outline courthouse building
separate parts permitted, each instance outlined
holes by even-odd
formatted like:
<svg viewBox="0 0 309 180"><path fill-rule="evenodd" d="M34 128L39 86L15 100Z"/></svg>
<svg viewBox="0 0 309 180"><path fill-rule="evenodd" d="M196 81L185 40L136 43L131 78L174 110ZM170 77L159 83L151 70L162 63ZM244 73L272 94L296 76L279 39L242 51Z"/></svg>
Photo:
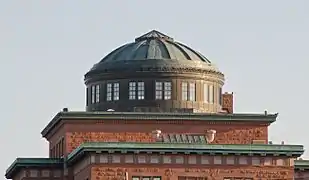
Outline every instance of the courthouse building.
<svg viewBox="0 0 309 180"><path fill-rule="evenodd" d="M66 107L55 116L43 130L41 134L49 142L49 157L43 158L17 158L7 170L5 175L7 179L20 180L157 180L278 180L309 179L309 161L297 159L305 152L303 146L280 143L276 144L271 142L268 138L268 128L277 118L277 114L271 114L266 111L259 114L245 113L234 113L234 100L233 93L226 93L222 90L224 83L224 74L208 59L204 55L164 34L157 31L151 31L116 49L107 55L85 74L86 96L86 111L81 112L71 111Z"/></svg>

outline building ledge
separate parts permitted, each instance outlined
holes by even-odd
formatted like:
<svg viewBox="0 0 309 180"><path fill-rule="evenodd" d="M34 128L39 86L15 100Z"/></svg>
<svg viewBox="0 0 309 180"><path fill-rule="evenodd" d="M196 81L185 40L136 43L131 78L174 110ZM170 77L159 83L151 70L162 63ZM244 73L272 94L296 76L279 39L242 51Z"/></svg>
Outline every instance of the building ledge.
<svg viewBox="0 0 309 180"><path fill-rule="evenodd" d="M17 158L9 167L6 171L5 176L8 179L12 179L13 177L21 168L26 167L62 167L64 162L63 159L59 158Z"/></svg>
<svg viewBox="0 0 309 180"><path fill-rule="evenodd" d="M259 144L241 144L237 145L233 144L203 144L181 143L144 143L122 142L88 142L81 145L68 155L67 159L67 163L70 164L74 163L77 160L82 157L88 152L98 152L115 153L113 152L126 153L130 152L133 153L158 153L191 154L189 153L198 154L223 155L249 155L268 156L266 155L275 156L283 156L298 157L302 155L304 151L303 145L281 145Z"/></svg>
<svg viewBox="0 0 309 180"><path fill-rule="evenodd" d="M297 159L299 160L295 160L294 163L295 170L309 170L309 160L305 160Z"/></svg>
<svg viewBox="0 0 309 180"><path fill-rule="evenodd" d="M215 121L222 122L226 121L233 122L260 122L271 123L276 121L278 114L254 114L236 113L232 114L218 113L167 113L161 112L157 113L153 112L96 112L76 111L72 111L64 112L64 111L58 113L43 130L41 133L43 137L46 137L49 132L63 119L70 120L130 120L160 120L164 121L169 120L184 120L207 121Z"/></svg>

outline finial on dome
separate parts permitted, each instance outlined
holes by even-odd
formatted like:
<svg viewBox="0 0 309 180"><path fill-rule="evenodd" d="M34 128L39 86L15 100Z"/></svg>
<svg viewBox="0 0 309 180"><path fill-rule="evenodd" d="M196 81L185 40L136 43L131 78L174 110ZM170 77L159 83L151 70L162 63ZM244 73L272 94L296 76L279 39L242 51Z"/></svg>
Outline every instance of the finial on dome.
<svg viewBox="0 0 309 180"><path fill-rule="evenodd" d="M136 38L135 41L135 42L142 41L148 39L162 39L166 40L173 41L173 38L170 37L156 30L153 30L141 36Z"/></svg>

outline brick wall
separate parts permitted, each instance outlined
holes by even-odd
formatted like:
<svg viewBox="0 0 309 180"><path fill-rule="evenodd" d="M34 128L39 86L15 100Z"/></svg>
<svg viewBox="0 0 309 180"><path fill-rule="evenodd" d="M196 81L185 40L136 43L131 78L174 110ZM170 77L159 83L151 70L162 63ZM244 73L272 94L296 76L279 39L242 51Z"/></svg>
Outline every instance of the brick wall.
<svg viewBox="0 0 309 180"><path fill-rule="evenodd" d="M178 180L178 176L206 177L212 180L221 180L225 177L241 177L252 178L262 180L292 180L294 175L293 167L265 167L259 166L251 167L253 166L246 167L241 168L233 166L225 167L216 167L194 168L184 168L180 167L176 168L168 167L135 167L137 168L129 167L124 168L120 166L119 167L111 166L95 166L91 168L91 180L100 180L121 179L125 179L127 171L129 179L133 176L161 176L163 180Z"/></svg>

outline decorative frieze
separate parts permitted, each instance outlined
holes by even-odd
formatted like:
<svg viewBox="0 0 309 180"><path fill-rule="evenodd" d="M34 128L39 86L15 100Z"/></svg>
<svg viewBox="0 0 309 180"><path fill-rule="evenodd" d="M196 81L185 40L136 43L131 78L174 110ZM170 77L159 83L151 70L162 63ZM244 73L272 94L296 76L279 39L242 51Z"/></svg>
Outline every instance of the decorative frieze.
<svg viewBox="0 0 309 180"><path fill-rule="evenodd" d="M110 168L102 166L96 166L91 169L91 179L102 180L120 179L125 178L127 173L129 179L135 176L159 176L163 179L172 180L176 180L180 177L190 176L197 177L203 177L211 179L222 179L225 177L235 177L252 178L256 178L262 180L284 180L293 179L294 173L293 168L278 167L268 168L257 167L239 168L185 168L123 168L119 167L114 168Z"/></svg>
<svg viewBox="0 0 309 180"><path fill-rule="evenodd" d="M117 133L97 132L69 132L67 133L66 134L66 147L67 153L71 152L80 145L85 142L155 142L156 140L151 132L149 133L127 133L129 132Z"/></svg>
<svg viewBox="0 0 309 180"><path fill-rule="evenodd" d="M253 140L267 140L267 128L266 126L264 127L258 127L242 129L234 129L217 131L216 136L212 144L251 144Z"/></svg>

